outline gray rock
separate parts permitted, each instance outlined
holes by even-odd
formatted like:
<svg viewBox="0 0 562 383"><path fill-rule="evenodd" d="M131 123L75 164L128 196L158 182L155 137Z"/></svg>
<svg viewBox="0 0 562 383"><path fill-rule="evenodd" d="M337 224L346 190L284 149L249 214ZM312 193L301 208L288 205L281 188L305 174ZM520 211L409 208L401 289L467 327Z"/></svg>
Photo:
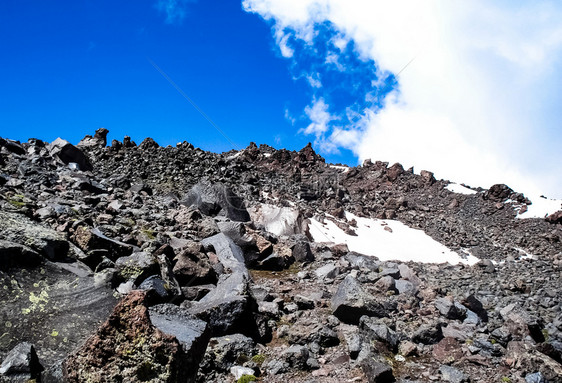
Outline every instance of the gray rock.
<svg viewBox="0 0 562 383"><path fill-rule="evenodd" d="M95 330L101 321L105 320L113 308L116 302L112 289L107 284L98 282L92 275L84 273L82 269L89 269L84 265L80 267L71 267L79 263L54 263L46 261L31 272L24 269L11 269L9 274L0 271L0 286L5 286L0 292L0 318L4 318L2 336L0 343L0 359L17 344L23 341L42 345L37 351L40 360L47 366L53 365L86 340Z"/></svg>
<svg viewBox="0 0 562 383"><path fill-rule="evenodd" d="M298 262L313 262L315 258L311 250L309 243L304 241L299 241L294 246L292 250L292 255L294 259Z"/></svg>
<svg viewBox="0 0 562 383"><path fill-rule="evenodd" d="M274 360L276 359L268 361L268 362L265 366L266 372L270 375L276 375L284 373L288 370L290 366L289 365L286 361L280 360Z"/></svg>
<svg viewBox="0 0 562 383"><path fill-rule="evenodd" d="M440 322L432 324L423 324L416 330L412 336L412 341L416 343L421 343L426 345L430 345L438 343L443 338L443 334Z"/></svg>
<svg viewBox="0 0 562 383"><path fill-rule="evenodd" d="M367 316L361 316L359 323L360 333L364 339L371 341L377 341L382 342L388 346L391 351L396 351L400 340L398 334L376 318L372 318Z"/></svg>
<svg viewBox="0 0 562 383"><path fill-rule="evenodd" d="M187 312L172 304L162 304L154 306L149 309L150 320L153 325L164 333L174 336L180 343L185 353L185 357L183 363L187 364L190 375L187 381L194 381L196 376L199 365L204 355L210 339L210 330L205 322L190 316Z"/></svg>
<svg viewBox="0 0 562 383"><path fill-rule="evenodd" d="M309 350L305 346L299 345L292 345L282 352L281 356L291 367L296 368L301 370L306 369L307 365L306 363L309 357Z"/></svg>
<svg viewBox="0 0 562 383"><path fill-rule="evenodd" d="M346 341L349 354L351 359L356 360L361 350L362 344L362 340L359 334L357 333L352 333L346 336Z"/></svg>
<svg viewBox="0 0 562 383"><path fill-rule="evenodd" d="M343 257L349 264L352 269L367 269L371 271L378 271L381 264L376 258L359 254L354 252L349 252Z"/></svg>
<svg viewBox="0 0 562 383"><path fill-rule="evenodd" d="M234 273L239 273L248 278L248 272L245 263L244 254L240 247L235 244L232 239L231 239L222 233L220 233L205 239L201 243L206 251L214 251L218 258L220 263L224 266L225 269L229 269Z"/></svg>
<svg viewBox="0 0 562 383"><path fill-rule="evenodd" d="M372 357L368 357L363 359L360 365L367 378L367 383L387 383L394 382L395 380L392 369L392 367L387 364L380 361L376 360Z"/></svg>
<svg viewBox="0 0 562 383"><path fill-rule="evenodd" d="M202 180L192 188L180 203L186 206L195 206L204 214L208 216L223 216L235 221L245 222L250 221L250 217L242 199L233 193L231 189L221 183L212 184L208 181Z"/></svg>
<svg viewBox="0 0 562 383"><path fill-rule="evenodd" d="M419 290L417 286L413 283L409 281L400 279L395 281L395 287L399 294L409 295L414 296L418 293Z"/></svg>
<svg viewBox="0 0 562 383"><path fill-rule="evenodd" d="M193 303L188 309L190 313L208 322L213 336L217 336L239 332L247 334L252 334L256 323L252 321L250 309L250 300L247 293L248 289L248 279L242 274L239 273L221 276L216 287L199 301Z"/></svg>
<svg viewBox="0 0 562 383"><path fill-rule="evenodd" d="M456 368L446 365L441 365L439 370L443 379L448 382L455 383L464 383L469 382L469 378L461 371Z"/></svg>
<svg viewBox="0 0 562 383"><path fill-rule="evenodd" d="M463 305L456 301L450 296L445 297L436 299L434 303L435 306L443 316L449 319L463 319L466 315L466 309Z"/></svg>
<svg viewBox="0 0 562 383"><path fill-rule="evenodd" d="M251 359L252 356L257 354L255 342L252 339L241 334L231 334L231 335L213 338L211 338L201 365L201 371L204 373L208 371L217 370L221 372L228 372L232 366L241 364Z"/></svg>
<svg viewBox="0 0 562 383"><path fill-rule="evenodd" d="M344 323L355 324L359 323L359 319L364 315L371 316L383 317L387 315L385 307L377 301L375 297L363 289L360 283L352 276L348 275L340 284L336 292L331 300L331 306L333 314Z"/></svg>
<svg viewBox="0 0 562 383"><path fill-rule="evenodd" d="M94 170L89 160L83 152L67 141L60 138L58 138L47 146L51 156L56 157L61 160L64 164L68 165L70 163L77 163L81 171L87 171Z"/></svg>
<svg viewBox="0 0 562 383"><path fill-rule="evenodd" d="M221 232L233 240L234 243L244 249L255 247L255 243L254 239L250 235L246 234L246 230L245 225L241 222L237 222L228 221L224 222L216 222Z"/></svg>
<svg viewBox="0 0 562 383"><path fill-rule="evenodd" d="M139 289L146 291L146 299L148 305L152 305L158 303L163 303L172 297L172 295L168 289L166 283L158 276L153 276L149 277L140 284Z"/></svg>
<svg viewBox="0 0 562 383"><path fill-rule="evenodd" d="M22 245L31 249L39 253L50 260L60 260L64 259L68 256L69 244L64 233L58 232L34 222L23 215L15 213L0 210L0 237L2 240ZM27 260L35 257L22 247L20 251L24 251Z"/></svg>
<svg viewBox="0 0 562 383"><path fill-rule="evenodd" d="M15 346L8 354L0 366L0 381L5 381L5 379L10 382L26 382L32 379L38 379L43 369L39 361L38 357L32 344L24 342Z"/></svg>
<svg viewBox="0 0 562 383"><path fill-rule="evenodd" d="M128 256L119 258L115 263L115 267L117 270L120 278L125 281L132 281L137 285L138 285L147 278L152 275L159 274L159 265L156 258L152 255L144 252L138 252Z"/></svg>
<svg viewBox="0 0 562 383"><path fill-rule="evenodd" d="M325 265L320 267L314 271L315 274L318 279L334 279L340 272L339 268L333 263L329 263Z"/></svg>

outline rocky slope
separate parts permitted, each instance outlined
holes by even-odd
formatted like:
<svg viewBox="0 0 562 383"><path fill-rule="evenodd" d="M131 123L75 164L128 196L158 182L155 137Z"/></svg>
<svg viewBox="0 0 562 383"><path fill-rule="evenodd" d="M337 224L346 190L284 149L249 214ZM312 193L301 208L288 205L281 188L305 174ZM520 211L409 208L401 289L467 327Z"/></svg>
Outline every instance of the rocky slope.
<svg viewBox="0 0 562 383"><path fill-rule="evenodd" d="M502 184L488 190L461 188L458 194L448 181L435 179L430 171L414 172L399 165L368 161L356 168L327 164L309 145L296 153L252 144L244 150L220 154L205 152L185 142L165 149L149 138L137 145L129 139L107 145L105 128L74 146L60 139L48 144L32 138L26 144L0 138L0 361L0 381L83 382L287 382L562 382L562 212L542 218L522 219L516 216L532 206L530 200ZM332 243L333 238L359 238L366 218L369 225L402 242L393 219L429 235L426 240L443 244L458 257L449 264L416 263L403 259L392 260L373 242L363 254L354 252L352 244ZM422 253L412 244L406 252Z"/></svg>

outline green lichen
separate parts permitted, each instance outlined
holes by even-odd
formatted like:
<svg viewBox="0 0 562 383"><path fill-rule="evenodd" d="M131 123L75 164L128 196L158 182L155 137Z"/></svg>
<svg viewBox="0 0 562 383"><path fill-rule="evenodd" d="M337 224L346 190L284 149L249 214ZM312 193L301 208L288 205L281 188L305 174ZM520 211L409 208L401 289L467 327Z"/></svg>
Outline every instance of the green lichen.
<svg viewBox="0 0 562 383"><path fill-rule="evenodd" d="M547 329L543 329L542 332L543 336L545 340L545 341L549 341L550 337L550 336Z"/></svg>
<svg viewBox="0 0 562 383"><path fill-rule="evenodd" d="M502 377L501 380L502 383L510 383L511 381L512 380L508 377Z"/></svg>
<svg viewBox="0 0 562 383"><path fill-rule="evenodd" d="M148 228L141 228L141 233L145 236L150 240L155 240L156 238L156 233L155 231Z"/></svg>
<svg viewBox="0 0 562 383"><path fill-rule="evenodd" d="M250 382L257 381L257 378L253 375L242 375L237 381L237 383L246 383Z"/></svg>
<svg viewBox="0 0 562 383"><path fill-rule="evenodd" d="M264 362L265 360L265 356L262 354L256 354L258 355L254 355L251 359L251 361L261 366Z"/></svg>

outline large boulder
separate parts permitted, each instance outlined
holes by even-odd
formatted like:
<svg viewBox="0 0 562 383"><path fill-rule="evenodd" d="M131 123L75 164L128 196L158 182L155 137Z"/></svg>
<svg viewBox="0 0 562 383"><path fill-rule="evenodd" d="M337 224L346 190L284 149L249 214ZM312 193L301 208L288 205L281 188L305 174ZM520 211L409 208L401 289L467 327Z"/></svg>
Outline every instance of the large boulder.
<svg viewBox="0 0 562 383"><path fill-rule="evenodd" d="M375 297L363 288L359 282L352 276L348 275L340 284L331 301L331 305L333 313L336 317L345 323L353 324L357 324L363 315L381 317L387 316L387 311L383 304L377 301Z"/></svg>
<svg viewBox="0 0 562 383"><path fill-rule="evenodd" d="M486 199L497 202L502 202L509 198L514 191L505 184L495 184L488 189L484 194L484 199Z"/></svg>
<svg viewBox="0 0 562 383"><path fill-rule="evenodd" d="M26 246L8 241L2 240L0 238L0 270L7 270L14 267L21 267L25 268L38 266L41 262L43 258L34 250Z"/></svg>
<svg viewBox="0 0 562 383"><path fill-rule="evenodd" d="M75 231L72 237L73 240L80 249L87 253L96 250L106 250L108 259L115 260L121 257L131 255L136 248L132 245L107 237L98 228L90 228L86 226L78 226Z"/></svg>
<svg viewBox="0 0 562 383"><path fill-rule="evenodd" d="M8 272L0 271L0 293L0 318L3 318L0 342L0 361L17 343L28 342L38 346L37 353L42 363L49 366L63 359L65 355L84 342L98 326L100 322L106 319L116 302L111 288L100 281L97 281L86 266L79 262L69 263L55 263L44 261L34 269L11 268Z"/></svg>
<svg viewBox="0 0 562 383"><path fill-rule="evenodd" d="M250 276L245 264L242 250L228 237L223 232L211 237L204 239L201 243L207 251L214 250L219 261L225 270L229 270L230 274L222 274L216 287L200 300L189 305L189 313L209 322L213 336L220 336L237 332L251 334L255 329L255 321L252 322L249 291L249 284Z"/></svg>
<svg viewBox="0 0 562 383"><path fill-rule="evenodd" d="M148 309L145 305L145 293L141 291L133 291L117 305L108 320L104 322L94 335L89 338L83 345L66 359L63 365L64 378L68 383L91 382L148 382L186 382L191 372L189 364L185 363L186 357L182 345L174 336L166 334L153 325L150 320Z"/></svg>
<svg viewBox="0 0 562 383"><path fill-rule="evenodd" d="M79 149L67 141L60 138L58 138L47 146L50 153L53 157L57 158L67 165L70 163L76 163L81 171L89 171L93 170L93 166L91 164L89 160L83 152Z"/></svg>
<svg viewBox="0 0 562 383"><path fill-rule="evenodd" d="M13 348L8 354L0 366L0 382L28 382L38 380L43 369L40 363L33 345L26 342L22 342Z"/></svg>
<svg viewBox="0 0 562 383"><path fill-rule="evenodd" d="M103 127L98 129L97 129L94 136L86 135L77 145L78 148L89 147L105 147L107 143L107 139L106 137L109 131Z"/></svg>
<svg viewBox="0 0 562 383"><path fill-rule="evenodd" d="M190 316L186 311L173 304L168 303L151 307L149 311L151 323L163 333L174 336L180 343L184 351L185 357L184 361L188 366L188 373L187 382L191 382L195 380L199 365L206 351L210 338L210 331L207 323L203 321Z"/></svg>
<svg viewBox="0 0 562 383"><path fill-rule="evenodd" d="M51 260L59 260L67 257L69 250L69 244L64 233L58 232L32 221L24 215L5 211L0 211L0 236L3 240L22 245L39 253L43 256ZM26 258L29 259L29 252L22 247L19 251L25 253Z"/></svg>
<svg viewBox="0 0 562 383"><path fill-rule="evenodd" d="M192 188L182 200L181 204L188 206L195 206L204 214L208 216L221 216L226 217L234 221L238 221L243 222L250 221L250 217L243 201L243 199L238 196L228 187L221 183L214 183L204 180L192 187Z"/></svg>

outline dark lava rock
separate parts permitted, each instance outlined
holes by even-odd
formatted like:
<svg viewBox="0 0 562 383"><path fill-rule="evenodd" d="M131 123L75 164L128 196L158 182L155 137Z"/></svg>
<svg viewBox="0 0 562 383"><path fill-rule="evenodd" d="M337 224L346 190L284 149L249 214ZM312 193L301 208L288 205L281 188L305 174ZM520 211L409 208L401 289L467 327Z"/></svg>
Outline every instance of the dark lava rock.
<svg viewBox="0 0 562 383"><path fill-rule="evenodd" d="M397 350L400 339L398 334L376 318L372 318L367 316L360 317L359 325L360 331L364 339L371 341L383 342L391 350L395 352Z"/></svg>
<svg viewBox="0 0 562 383"><path fill-rule="evenodd" d="M145 293L141 291L133 291L117 305L109 318L85 344L67 358L63 365L64 377L69 383L94 382L174 382L187 381L190 366L186 362L186 357L181 344L174 336L167 335L151 324L147 307L144 305Z"/></svg>
<svg viewBox="0 0 562 383"><path fill-rule="evenodd" d="M213 184L207 181L201 181L192 188L181 202L185 206L195 206L204 214L208 216L223 216L235 221L239 221L243 222L250 221L250 217L242 198L238 197L232 190L222 183L217 183Z"/></svg>
<svg viewBox="0 0 562 383"><path fill-rule="evenodd" d="M0 338L0 359L17 344L24 341L42 346L36 350L41 361L47 367L60 360L83 342L110 313L116 302L111 289L106 285L95 280L87 267L79 262L71 263L56 263L46 262L33 269L10 269L8 273L0 271L0 290L0 318L2 322L3 334Z"/></svg>
<svg viewBox="0 0 562 383"><path fill-rule="evenodd" d="M94 170L89 160L83 152L67 141L57 137L57 139L47 146L50 153L53 157L57 157L65 164L74 163L78 164L80 170L87 171Z"/></svg>
<svg viewBox="0 0 562 383"><path fill-rule="evenodd" d="M67 257L69 248L69 244L64 233L58 232L32 221L28 218L20 214L3 211L0 211L0 237L4 240L23 245L36 251L51 260L61 260ZM29 259L30 254L26 251L26 257Z"/></svg>
<svg viewBox="0 0 562 383"><path fill-rule="evenodd" d="M484 194L484 198L487 199L498 202L502 202L508 199L513 192L513 190L504 184L496 184L491 186L488 191Z"/></svg>
<svg viewBox="0 0 562 383"><path fill-rule="evenodd" d="M148 277L159 272L159 266L157 260L153 255L142 252L138 252L128 256L119 258L115 263L115 267L118 272L118 276L124 281L133 281L134 284L138 285Z"/></svg>
<svg viewBox="0 0 562 383"><path fill-rule="evenodd" d="M396 382L393 374L392 367L386 363L376 360L371 357L367 357L360 363L361 367L365 374L367 378L367 383L387 383Z"/></svg>
<svg viewBox="0 0 562 383"><path fill-rule="evenodd" d="M292 255L296 262L313 262L315 258L310 248L310 243L303 241L299 241L294 246L292 250Z"/></svg>
<svg viewBox="0 0 562 383"><path fill-rule="evenodd" d="M201 372L204 373L211 370L216 370L226 372L233 364L241 364L249 360L253 356L257 354L255 342L251 338L247 337L242 334L231 334L231 335L213 338L210 341L201 366Z"/></svg>
<svg viewBox="0 0 562 383"><path fill-rule="evenodd" d="M37 252L26 246L0 239L0 270L4 271L14 267L21 267L25 268L38 266L43 259Z"/></svg>
<svg viewBox="0 0 562 383"><path fill-rule="evenodd" d="M83 226L78 226L73 236L73 240L83 251L87 252L93 250L103 249L108 251L108 257L112 260L125 256L131 255L135 248L134 246L110 238L106 236L97 228L90 228Z"/></svg>
<svg viewBox="0 0 562 383"><path fill-rule="evenodd" d="M552 224L562 224L562 210L551 214L550 214L545 218L547 222L551 223Z"/></svg>
<svg viewBox="0 0 562 383"><path fill-rule="evenodd" d="M191 382L195 380L199 365L205 353L210 337L210 332L207 323L192 317L184 310L172 304L162 304L149 308L151 322L154 326L166 334L174 336L181 344L186 357L183 363L187 363L187 369L189 375L187 381Z"/></svg>
<svg viewBox="0 0 562 383"><path fill-rule="evenodd" d="M364 315L371 316L383 317L387 315L385 307L377 301L375 297L368 292L364 290L360 283L349 274L340 284L331 301L332 312L337 318L346 323L355 324L359 323L359 319Z"/></svg>
<svg viewBox="0 0 562 383"><path fill-rule="evenodd" d="M437 308L442 315L449 319L463 319L466 315L467 309L458 302L454 300L451 296L446 296L448 297L438 298L434 303L435 307Z"/></svg>
<svg viewBox="0 0 562 383"><path fill-rule="evenodd" d="M33 379L39 379L41 372L43 368L40 363L38 357L32 344L24 342L15 346L8 354L0 366L0 382L27 382Z"/></svg>

